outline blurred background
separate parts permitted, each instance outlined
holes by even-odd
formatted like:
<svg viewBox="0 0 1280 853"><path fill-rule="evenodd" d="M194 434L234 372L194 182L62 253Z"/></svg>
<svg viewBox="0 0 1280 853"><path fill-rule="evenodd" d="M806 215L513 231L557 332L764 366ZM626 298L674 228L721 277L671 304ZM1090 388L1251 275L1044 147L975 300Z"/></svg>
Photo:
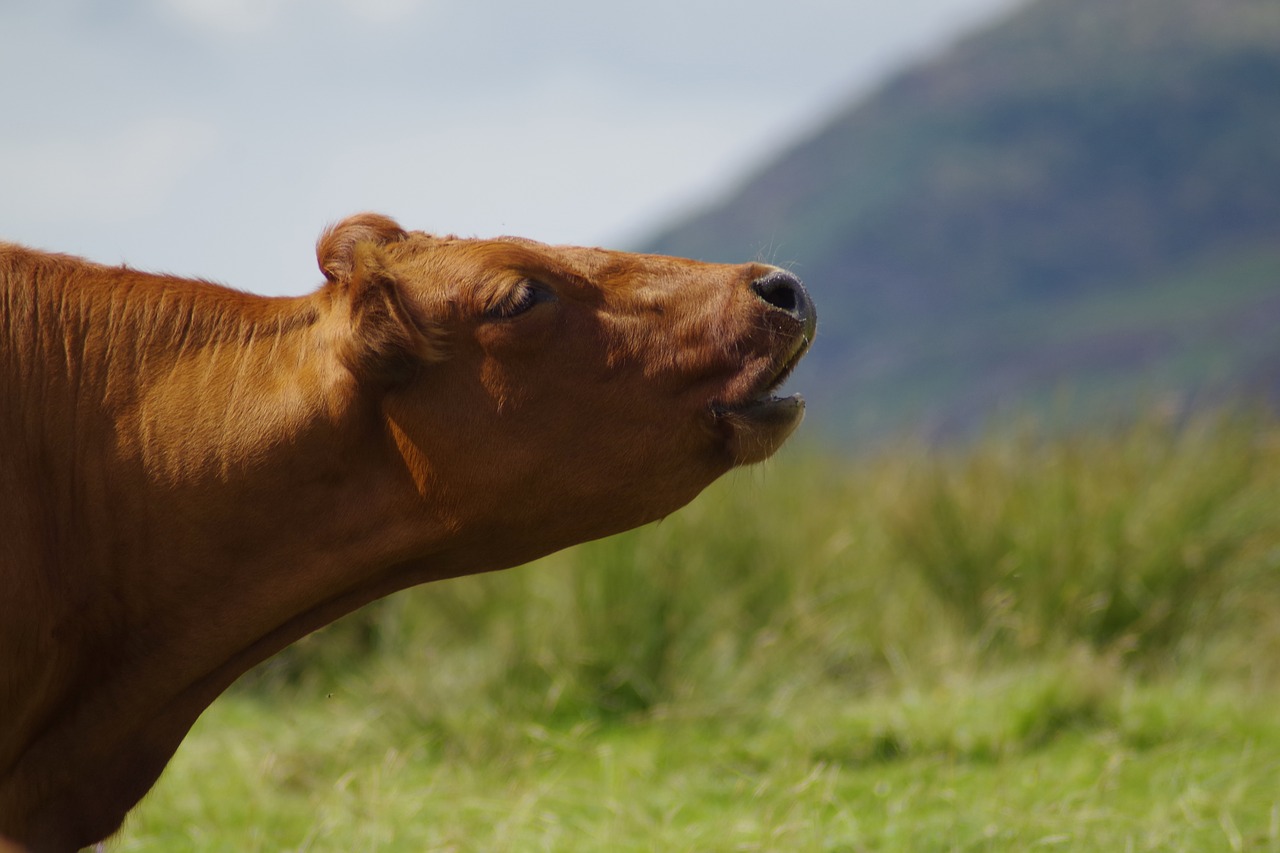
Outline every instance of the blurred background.
<svg viewBox="0 0 1280 853"><path fill-rule="evenodd" d="M558 554L526 569L429 585L382 601L285 650L212 707L115 849L1082 850L1280 850L1280 508L1280 2L1268 0L795 0L497 3L420 0L47 0L0 4L0 234L6 239L275 294L305 293L320 281L311 247L322 226L361 209L389 213L411 229L651 250L725 261L764 259L800 273L820 304L820 337L792 383L809 401L808 423L776 463L731 475L664 523Z"/></svg>
<svg viewBox="0 0 1280 853"><path fill-rule="evenodd" d="M305 293L319 281L310 249L322 226L360 209L390 213L410 228L472 236L508 234L734 261L759 258L794 268L812 287L823 313L820 343L795 382L811 398L811 428L838 442L911 430L930 437L965 435L989 421L1027 410L1074 424L1151 405L1183 406L1241 395L1274 395L1280 384L1280 94L1280 8L1271 0L909 0L889 5L868 0L721 3L667 0L618 7L568 0L533 5L419 0L51 0L37 4L0 3L0 232L6 239L275 294Z"/></svg>

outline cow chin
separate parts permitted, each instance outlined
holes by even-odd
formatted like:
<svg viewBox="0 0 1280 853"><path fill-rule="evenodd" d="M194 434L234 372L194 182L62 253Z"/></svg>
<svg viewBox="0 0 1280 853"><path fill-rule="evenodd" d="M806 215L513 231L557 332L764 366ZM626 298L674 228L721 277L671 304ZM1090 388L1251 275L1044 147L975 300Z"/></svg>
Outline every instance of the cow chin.
<svg viewBox="0 0 1280 853"><path fill-rule="evenodd" d="M804 399L798 394L782 398L770 396L731 408L714 408L713 415L726 433L726 447L735 466L744 466L763 461L775 453L803 420L805 409Z"/></svg>

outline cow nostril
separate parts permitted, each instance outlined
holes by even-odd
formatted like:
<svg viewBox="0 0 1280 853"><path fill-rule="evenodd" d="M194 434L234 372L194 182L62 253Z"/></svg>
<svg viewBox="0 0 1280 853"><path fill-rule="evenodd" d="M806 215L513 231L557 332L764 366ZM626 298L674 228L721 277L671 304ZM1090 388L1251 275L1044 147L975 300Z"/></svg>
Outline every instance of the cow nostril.
<svg viewBox="0 0 1280 853"><path fill-rule="evenodd" d="M813 312L812 303L799 279L791 273L778 270L754 281L751 286L756 295L766 303L802 321L808 321Z"/></svg>
<svg viewBox="0 0 1280 853"><path fill-rule="evenodd" d="M755 282L753 288L759 297L773 306L789 313L795 312L798 302L794 287L780 277L773 276L769 278Z"/></svg>

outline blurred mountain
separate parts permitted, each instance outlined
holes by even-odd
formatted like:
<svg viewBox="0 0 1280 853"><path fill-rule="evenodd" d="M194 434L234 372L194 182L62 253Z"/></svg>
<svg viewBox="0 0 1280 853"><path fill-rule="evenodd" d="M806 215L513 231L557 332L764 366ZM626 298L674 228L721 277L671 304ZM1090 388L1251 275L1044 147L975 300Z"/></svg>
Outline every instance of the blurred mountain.
<svg viewBox="0 0 1280 853"><path fill-rule="evenodd" d="M961 433L988 419L1029 409L1078 422L1159 402L1210 400L1243 393L1280 394L1280 3L1275 0L1039 0L953 46L942 56L898 75L871 96L845 106L822 127L768 164L729 196L654 236L643 249L711 260L758 258L792 268L808 282L820 307L819 342L795 385L809 397L811 417L837 438L910 428L936 435Z"/></svg>

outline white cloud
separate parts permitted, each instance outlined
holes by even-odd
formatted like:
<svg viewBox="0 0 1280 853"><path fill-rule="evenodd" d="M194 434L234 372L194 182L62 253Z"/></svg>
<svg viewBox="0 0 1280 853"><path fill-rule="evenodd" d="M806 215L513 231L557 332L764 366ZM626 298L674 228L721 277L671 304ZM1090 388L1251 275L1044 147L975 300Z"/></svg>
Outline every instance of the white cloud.
<svg viewBox="0 0 1280 853"><path fill-rule="evenodd" d="M163 205L181 179L216 147L216 134L208 125L187 119L157 118L137 122L112 132L65 137L0 140L0 197L27 220L66 220L112 222L151 214Z"/></svg>

